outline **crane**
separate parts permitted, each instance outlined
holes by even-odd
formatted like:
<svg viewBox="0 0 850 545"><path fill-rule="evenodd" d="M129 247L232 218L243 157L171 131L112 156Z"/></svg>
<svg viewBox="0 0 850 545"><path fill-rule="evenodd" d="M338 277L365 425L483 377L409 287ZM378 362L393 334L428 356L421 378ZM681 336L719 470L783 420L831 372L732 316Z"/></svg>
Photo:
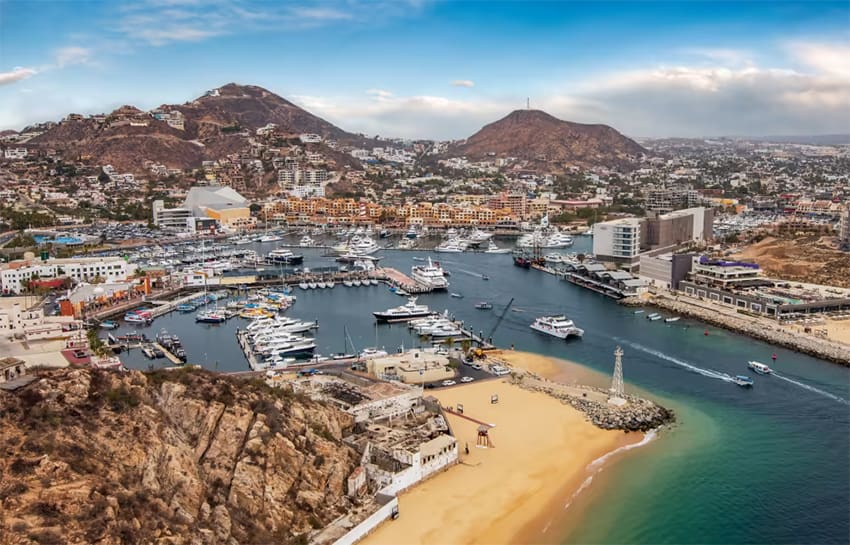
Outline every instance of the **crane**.
<svg viewBox="0 0 850 545"><path fill-rule="evenodd" d="M492 328L491 328L486 337L481 340L486 341L487 339L491 339L494 333L501 323L514 301L514 298L512 297L499 316L496 322Z"/></svg>

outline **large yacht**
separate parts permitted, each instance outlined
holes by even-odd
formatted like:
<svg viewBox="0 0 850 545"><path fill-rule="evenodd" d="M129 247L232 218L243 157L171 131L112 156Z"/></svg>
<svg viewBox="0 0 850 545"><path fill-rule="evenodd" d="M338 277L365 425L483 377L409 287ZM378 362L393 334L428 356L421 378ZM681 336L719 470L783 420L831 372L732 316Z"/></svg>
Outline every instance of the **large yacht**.
<svg viewBox="0 0 850 545"><path fill-rule="evenodd" d="M412 279L418 283L435 290L440 290L447 289L449 284L444 275L444 272L438 264L433 264L429 256L427 265L417 265L412 267L411 272Z"/></svg>
<svg viewBox="0 0 850 545"><path fill-rule="evenodd" d="M462 253L466 248L466 242L459 239L450 239L442 243L434 248L434 252L449 253Z"/></svg>
<svg viewBox="0 0 850 545"><path fill-rule="evenodd" d="M290 249L280 248L269 253L266 258L267 263L274 264L280 264L291 265L300 264L303 260L303 255L294 254Z"/></svg>
<svg viewBox="0 0 850 545"><path fill-rule="evenodd" d="M427 305L416 304L417 297L410 297L407 303L401 306L382 311L372 312L378 321L403 320L408 320L432 315L433 313Z"/></svg>
<svg viewBox="0 0 850 545"><path fill-rule="evenodd" d="M563 315L557 315L555 316L546 316L538 318L529 326L535 330L561 339L565 339L571 336L581 337L585 331L575 326L574 322Z"/></svg>
<svg viewBox="0 0 850 545"><path fill-rule="evenodd" d="M488 244L487 248L483 253L498 254L503 254L510 253L512 250L509 248L499 248L492 240L488 240Z"/></svg>
<svg viewBox="0 0 850 545"><path fill-rule="evenodd" d="M273 233L271 234L266 234L262 236L257 241L263 243L270 242L275 242L283 240L283 236Z"/></svg>

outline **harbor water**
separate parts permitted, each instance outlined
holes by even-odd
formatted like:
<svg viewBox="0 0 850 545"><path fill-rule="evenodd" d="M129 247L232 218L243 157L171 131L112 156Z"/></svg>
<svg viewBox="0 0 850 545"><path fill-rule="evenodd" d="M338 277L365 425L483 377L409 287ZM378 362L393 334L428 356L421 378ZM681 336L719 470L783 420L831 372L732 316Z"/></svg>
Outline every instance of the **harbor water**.
<svg viewBox="0 0 850 545"><path fill-rule="evenodd" d="M672 323L650 321L611 300L541 272L513 267L510 255L478 254L441 254L411 251L383 251L381 264L409 273L415 257L431 257L451 272L449 291L464 297L451 297L448 292L422 295L418 300L437 311L445 310L499 346L565 358L609 375L613 369L613 351L617 345L624 349L623 370L628 388L638 388L676 411L678 423L645 446L615 460L575 499L565 498L565 508L545 539L557 543L847 543L850 538L850 369L685 319ZM426 345L403 324L376 326L371 313L403 304L405 300L382 286L348 288L338 283L334 289L293 291L298 301L285 315L306 320L318 320L317 352L324 355L375 346L388 349ZM195 324L193 314L171 313L145 328L123 323L114 335L138 329L152 338L163 328L181 337L189 362L220 371L242 371L248 368L234 333L248 322L237 317L222 325ZM566 341L536 333L528 327L537 316L564 312L586 331L583 339ZM304 264L310 268L334 265L320 250L307 249ZM120 356L127 366L146 370L151 364L137 349ZM777 371L773 376L754 375L745 366L752 359L768 363ZM754 376L755 384L750 390L737 387L730 378L739 374ZM574 252L588 251L589 238L578 236ZM479 301L491 302L492 310L476 310Z"/></svg>

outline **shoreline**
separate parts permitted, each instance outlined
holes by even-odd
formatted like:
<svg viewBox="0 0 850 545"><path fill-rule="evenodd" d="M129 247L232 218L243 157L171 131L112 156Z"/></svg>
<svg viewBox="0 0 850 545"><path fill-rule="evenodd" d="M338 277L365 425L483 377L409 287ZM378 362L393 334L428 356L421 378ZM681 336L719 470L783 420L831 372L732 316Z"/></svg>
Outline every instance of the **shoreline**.
<svg viewBox="0 0 850 545"><path fill-rule="evenodd" d="M666 295L658 295L646 300L634 298L622 299L619 304L630 307L639 306L648 306L670 311L743 335L844 366L850 368L850 346L841 346L837 343L812 338L785 330L775 322L767 322L759 318L744 318L704 307L696 301L683 297L674 299Z"/></svg>
<svg viewBox="0 0 850 545"><path fill-rule="evenodd" d="M565 508L592 484L594 476L628 451L652 441L656 433L625 433L619 430L603 430L592 424L583 412L546 393L525 389L507 379L478 382L432 393L445 407L463 403L465 415L496 425L489 432L495 448L475 448L477 425L450 412L446 413L459 444L459 464L399 494L400 519L386 522L360 542L369 545L420 543L451 543L486 544L502 542L560 544ZM546 377L559 377L599 385L605 376L572 362L529 353L503 351L500 356L527 371ZM499 394L499 404L490 404L490 395ZM470 452L467 456L463 449L468 443Z"/></svg>

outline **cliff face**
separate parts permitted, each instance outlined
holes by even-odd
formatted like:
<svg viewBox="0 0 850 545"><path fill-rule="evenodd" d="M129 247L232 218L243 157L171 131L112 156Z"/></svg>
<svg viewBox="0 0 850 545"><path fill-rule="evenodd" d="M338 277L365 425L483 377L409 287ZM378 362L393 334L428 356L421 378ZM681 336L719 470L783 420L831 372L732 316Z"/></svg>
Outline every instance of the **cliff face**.
<svg viewBox="0 0 850 545"><path fill-rule="evenodd" d="M609 126L582 124L560 120L540 110L517 110L505 117L484 127L455 149L452 154L462 154L472 158L481 159L491 154L502 157L512 157L541 162L578 164L588 166L611 166L629 162L629 157L646 152L641 146Z"/></svg>
<svg viewBox="0 0 850 545"><path fill-rule="evenodd" d="M240 382L198 371L117 374L103 371L63 370L43 374L39 380L15 392L0 392L0 444L3 451L0 468L0 543L121 543L285 543L301 541L311 529L323 526L351 507L345 493L345 481L357 462L356 453L339 440L354 423L346 413L256 382Z"/></svg>

